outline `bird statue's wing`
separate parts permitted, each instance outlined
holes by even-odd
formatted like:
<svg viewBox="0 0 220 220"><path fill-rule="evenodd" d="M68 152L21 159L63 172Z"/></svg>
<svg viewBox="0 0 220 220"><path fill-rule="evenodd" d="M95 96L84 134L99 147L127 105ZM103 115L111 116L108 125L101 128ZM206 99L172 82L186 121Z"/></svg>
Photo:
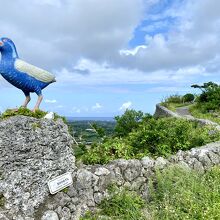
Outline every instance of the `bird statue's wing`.
<svg viewBox="0 0 220 220"><path fill-rule="evenodd" d="M14 66L16 67L14 68L21 72L23 72L33 77L38 80L46 83L50 83L55 81L55 76L49 72L30 64L22 60L18 59L16 59Z"/></svg>

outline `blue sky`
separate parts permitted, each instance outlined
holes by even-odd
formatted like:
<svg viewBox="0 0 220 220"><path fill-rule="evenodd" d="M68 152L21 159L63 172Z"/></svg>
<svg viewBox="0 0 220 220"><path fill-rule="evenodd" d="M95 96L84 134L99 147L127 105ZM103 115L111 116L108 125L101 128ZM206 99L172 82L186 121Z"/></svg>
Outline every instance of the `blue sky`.
<svg viewBox="0 0 220 220"><path fill-rule="evenodd" d="M30 1L26 0L10 1L0 1L4 7L0 15L0 32L2 36L7 36L15 42L20 58L37 66L45 69L55 74L57 81L43 90L44 99L41 106L41 110L54 111L62 115L75 117L90 116L113 116L121 114L128 108L132 108L146 112L154 113L155 105L170 94L184 94L190 92L194 93L198 91L190 88L191 84L213 81L219 84L220 62L220 1L214 0L119 0L38 0ZM0 77L0 111L22 105L24 98L23 93ZM32 98L29 108L33 108L37 98L36 94L32 94Z"/></svg>

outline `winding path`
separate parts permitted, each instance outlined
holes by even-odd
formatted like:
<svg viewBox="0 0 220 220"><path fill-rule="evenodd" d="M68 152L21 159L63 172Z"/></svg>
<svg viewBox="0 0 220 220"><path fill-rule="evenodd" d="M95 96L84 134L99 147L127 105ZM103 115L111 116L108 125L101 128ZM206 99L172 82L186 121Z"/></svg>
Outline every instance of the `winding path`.
<svg viewBox="0 0 220 220"><path fill-rule="evenodd" d="M176 113L177 113L182 116L190 115L191 117L191 113L189 111L189 107L188 106L184 106L182 107L176 108Z"/></svg>

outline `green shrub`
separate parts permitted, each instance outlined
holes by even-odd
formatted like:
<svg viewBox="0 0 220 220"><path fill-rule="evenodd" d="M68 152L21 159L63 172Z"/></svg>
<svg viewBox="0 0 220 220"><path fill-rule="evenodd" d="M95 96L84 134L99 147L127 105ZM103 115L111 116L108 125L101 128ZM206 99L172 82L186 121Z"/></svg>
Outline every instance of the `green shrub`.
<svg viewBox="0 0 220 220"><path fill-rule="evenodd" d="M190 102L194 101L195 97L193 94L189 93L185 94L183 97L183 101L186 102Z"/></svg>
<svg viewBox="0 0 220 220"><path fill-rule="evenodd" d="M130 110L127 109L123 115L121 116L116 116L115 119L116 120L115 133L116 135L122 137L128 135L132 130L137 129L140 123L143 119L144 117L144 113L140 111Z"/></svg>
<svg viewBox="0 0 220 220"><path fill-rule="evenodd" d="M132 147L127 143L125 139L117 138L117 137L113 139L108 139L103 143L93 143L91 147L87 149L83 148L84 152L77 158L81 159L83 163L88 164L105 164L112 160L120 158L129 159L133 157L134 156L133 154ZM76 157L78 156L77 154Z"/></svg>
<svg viewBox="0 0 220 220"><path fill-rule="evenodd" d="M170 97L166 97L164 102L169 103L179 103L177 104L183 103L183 97L181 95L175 94L173 95L168 96Z"/></svg>
<svg viewBox="0 0 220 220"><path fill-rule="evenodd" d="M219 219L220 213L220 168L216 167L209 171L203 175L198 173L174 166L161 172L157 172L156 178L154 180L150 190L151 194L151 199L148 208L152 218L156 220L162 219L167 220L174 219L183 220L188 219L192 220L196 219L200 220L205 219Z"/></svg>
<svg viewBox="0 0 220 220"><path fill-rule="evenodd" d="M213 135L209 135L209 131L211 128L207 126L200 126L198 122L190 122L184 119L170 118L162 118L157 120L153 118L148 120L148 122L142 124L138 130L134 131L129 134L128 142L133 148L133 152L135 156L138 153L142 153L153 156L165 156L176 153L179 150L186 150L190 149L194 147L203 145L209 142L215 141L220 139L220 133L216 131Z"/></svg>
<svg viewBox="0 0 220 220"><path fill-rule="evenodd" d="M200 146L210 142L216 141L220 139L220 132L209 126L202 126L197 122L191 122L187 120L174 118L167 118L155 119L151 117L143 119L139 124L137 128L132 130L128 135L122 138L120 137L109 138L105 139L103 143L94 143L91 147L87 149L83 148L80 155L78 153L78 159L80 159L86 164L97 164L95 163L103 164L107 163L112 160L122 158L127 159L136 158L140 158L147 155L155 157L156 156L168 156L175 153L179 150L186 150L190 149L194 147ZM210 133L210 130L215 131Z"/></svg>

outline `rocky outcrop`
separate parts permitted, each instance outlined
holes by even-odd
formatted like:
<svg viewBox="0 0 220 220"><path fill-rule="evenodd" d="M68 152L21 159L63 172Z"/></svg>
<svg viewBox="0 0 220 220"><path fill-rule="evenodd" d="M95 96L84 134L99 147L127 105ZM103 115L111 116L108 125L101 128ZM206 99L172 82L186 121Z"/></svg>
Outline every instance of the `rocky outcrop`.
<svg viewBox="0 0 220 220"><path fill-rule="evenodd" d="M38 119L22 116L16 116L8 119L0 121L0 170L1 174L0 185L0 192L4 197L5 203L3 212L10 218L21 215L28 216L33 216L36 210L45 200L49 196L49 191L47 185L48 180L56 176L69 171L73 172L75 169L75 159L72 150L72 139L68 132L67 126L60 120L55 121L44 119Z"/></svg>
<svg viewBox="0 0 220 220"><path fill-rule="evenodd" d="M167 159L160 157L156 159L145 157L140 160L133 159L129 160L119 159L105 165L82 165L76 169L72 148L72 139L68 132L67 127L61 120L56 121L43 119L37 119L21 116L17 116L6 120L0 121L0 157L1 169L0 192L3 196L4 202L3 206L0 206L0 220L76 220L88 210L93 210L104 198L109 196L108 187L113 184L119 188L127 187L134 191L138 192L143 198L148 199L149 195L148 183L150 179L154 177L156 170L161 170L168 166L175 164L183 166L187 169L192 169L203 172L220 163L220 142L212 143L199 148L195 148L185 152L181 151ZM71 172L73 182L71 186L53 195L50 194L47 184L48 180L64 173L68 171Z"/></svg>

